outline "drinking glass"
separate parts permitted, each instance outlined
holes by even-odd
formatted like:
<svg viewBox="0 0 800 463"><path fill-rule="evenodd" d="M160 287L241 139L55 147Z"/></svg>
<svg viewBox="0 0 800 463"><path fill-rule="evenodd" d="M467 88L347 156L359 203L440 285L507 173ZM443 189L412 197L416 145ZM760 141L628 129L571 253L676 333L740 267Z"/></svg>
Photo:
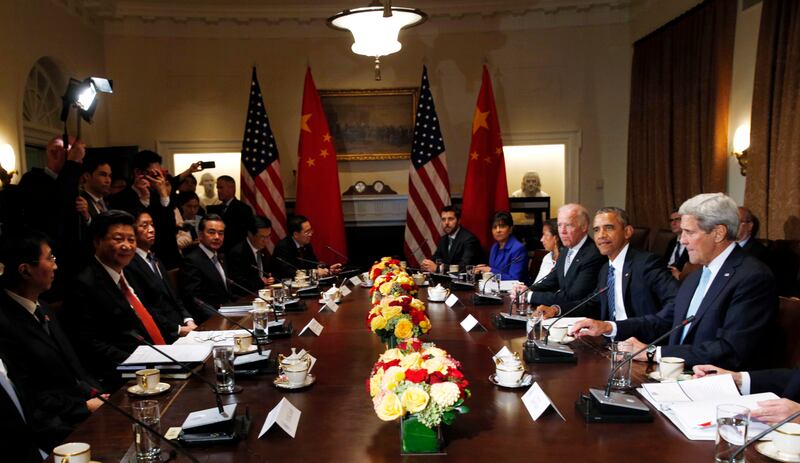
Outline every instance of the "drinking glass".
<svg viewBox="0 0 800 463"><path fill-rule="evenodd" d="M133 424L134 441L135 445L136 459L137 463L144 463L159 462L161 453L160 442L160 437L138 424ZM132 408L133 416L137 419L148 425L160 434L160 411L158 401L154 400L144 400L132 403Z"/></svg>
<svg viewBox="0 0 800 463"><path fill-rule="evenodd" d="M217 387L218 392L223 393L233 393L235 389L234 370L234 350L233 346L215 346L213 349L213 356Z"/></svg>
<svg viewBox="0 0 800 463"><path fill-rule="evenodd" d="M722 404L717 406L716 415L716 424L717 429L715 441L715 462L728 462L733 454L739 447L745 443L750 419L750 411L747 407L731 404ZM745 463L744 452L741 452L735 461L738 463Z"/></svg>
<svg viewBox="0 0 800 463"><path fill-rule="evenodd" d="M435 264L436 264L436 268L435 273L441 273L441 274L445 273L444 263L442 259L436 259Z"/></svg>
<svg viewBox="0 0 800 463"><path fill-rule="evenodd" d="M533 341L541 339L542 327L543 316L543 312L539 311L529 311L526 325L527 341L528 345L533 344Z"/></svg>
<svg viewBox="0 0 800 463"><path fill-rule="evenodd" d="M625 361L627 363L615 371L611 381L612 388L619 389L629 389L631 386L631 366L632 362L630 361L632 345L630 343L613 341L610 346L611 348L611 368L614 369Z"/></svg>
<svg viewBox="0 0 800 463"><path fill-rule="evenodd" d="M466 279L467 283L472 284L476 283L475 282L475 270L474 272L475 266L473 265L467 265L466 268Z"/></svg>

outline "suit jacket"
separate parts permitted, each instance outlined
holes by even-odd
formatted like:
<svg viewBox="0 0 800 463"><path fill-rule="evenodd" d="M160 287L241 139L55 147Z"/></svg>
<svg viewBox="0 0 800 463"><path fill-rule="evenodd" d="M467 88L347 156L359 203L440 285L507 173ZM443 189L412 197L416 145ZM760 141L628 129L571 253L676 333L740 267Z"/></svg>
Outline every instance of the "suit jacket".
<svg viewBox="0 0 800 463"><path fill-rule="evenodd" d="M750 255L758 259L764 263L768 266L771 266L771 257L770 253L766 247L754 237L750 237L750 238L742 249Z"/></svg>
<svg viewBox="0 0 800 463"><path fill-rule="evenodd" d="M258 269L256 259L247 239L246 239L231 248L225 255L230 278L237 283L243 286L252 292L256 292L265 286ZM268 256L263 250L261 253L262 266L265 274L269 273ZM246 296L247 294L232 288L232 292L237 295Z"/></svg>
<svg viewBox="0 0 800 463"><path fill-rule="evenodd" d="M118 286L97 259L92 259L85 269L79 274L72 284L65 300L62 317L66 330L74 344L77 352L91 375L100 380L105 390L112 390L123 384L120 375L116 370L116 366L127 358L139 344L128 332L132 331L153 342L142 323ZM129 280L128 284L138 296L141 291ZM158 325L157 315L150 310L150 313Z"/></svg>
<svg viewBox="0 0 800 463"><path fill-rule="evenodd" d="M554 270L541 281L530 288L532 292L529 298L529 303L537 305L551 305L555 304L572 306L590 294L596 286L600 269L607 260L597 249L593 240L589 236L574 256L566 276L564 270L566 264L567 248L562 248ZM587 305L575 312L573 316L584 316L597 318L599 314L598 306L592 307Z"/></svg>
<svg viewBox="0 0 800 463"><path fill-rule="evenodd" d="M231 300L230 292L214 264L199 246L186 253L181 267L180 280L181 293L184 299L184 306L191 308L195 320L201 323L209 318L210 314L206 311L196 306L193 299L198 298L217 308L221 305ZM218 253L224 272L228 275L224 256Z"/></svg>
<svg viewBox="0 0 800 463"><path fill-rule="evenodd" d="M48 447L39 443L41 436L35 433L30 420L30 410L22 389L18 385L18 381L15 374L16 368L0 354L0 358L6 366L8 371L8 376L11 381L25 416L23 417L4 388L0 387L0 436L0 452L6 461L24 463L39 463L44 460L38 449Z"/></svg>
<svg viewBox="0 0 800 463"><path fill-rule="evenodd" d="M231 248L245 239L247 235L247 229L250 225L253 219L253 212L251 207L234 197L227 207L223 204L214 205L207 208L209 214L217 214L221 216L225 224L225 239L223 243L222 251L226 253Z"/></svg>
<svg viewBox="0 0 800 463"><path fill-rule="evenodd" d="M38 433L49 435L46 444L51 447L61 442L72 431L74 426L86 419L91 414L84 403L91 397L76 386L80 380L93 387L99 387L96 381L88 376L75 353L70 342L54 316L44 304L40 309L48 320L49 335L25 308L8 296L5 291L0 290L0 350L18 366L15 385L24 390L28 400L33 405L28 417Z"/></svg>
<svg viewBox="0 0 800 463"><path fill-rule="evenodd" d="M751 379L751 393L773 392L777 394L781 397L790 399L796 402L800 402L800 369L796 368L791 369L787 368L779 369L759 370L748 372Z"/></svg>
<svg viewBox="0 0 800 463"><path fill-rule="evenodd" d="M273 274L278 278L289 278L294 276L297 269L312 269L317 267L313 262L318 261L310 244L298 248L293 238L289 235L278 242L273 251ZM305 259L302 262L299 258Z"/></svg>
<svg viewBox="0 0 800 463"><path fill-rule="evenodd" d="M448 235L443 235L440 239L438 246L432 258L434 261L438 259L442 260L446 266L453 265L459 265L462 272L466 265L472 265L480 263L483 259L483 252L479 241L474 235L463 227L460 228L448 252L448 247L450 239Z"/></svg>
<svg viewBox="0 0 800 463"><path fill-rule="evenodd" d="M681 342L682 330L678 330L670 336L668 345L661 347L661 355L684 358L688 367L699 364L714 364L726 369L737 370L755 365L769 354L769 336L776 320L778 304L774 278L771 272L763 263L748 255L737 245L725 261L709 287L682 344ZM692 298L703 273L699 271L689 275L681 285L673 302L656 314L633 318L617 323L618 331L616 338L622 340L634 335L644 342L654 339L685 319Z"/></svg>
<svg viewBox="0 0 800 463"><path fill-rule="evenodd" d="M676 236L670 240L664 255L664 263L668 264L673 254L678 243L678 237ZM677 261L672 265L682 271L685 264L689 262L689 256L687 250L684 248Z"/></svg>
<svg viewBox="0 0 800 463"><path fill-rule="evenodd" d="M178 330L186 318L192 318L177 295L167 279L167 269L160 260L156 260L161 277L157 276L151 269L150 265L137 253L124 271L126 279L137 288L137 295L143 303L150 311L159 326L166 342L170 343L175 341L178 337Z"/></svg>

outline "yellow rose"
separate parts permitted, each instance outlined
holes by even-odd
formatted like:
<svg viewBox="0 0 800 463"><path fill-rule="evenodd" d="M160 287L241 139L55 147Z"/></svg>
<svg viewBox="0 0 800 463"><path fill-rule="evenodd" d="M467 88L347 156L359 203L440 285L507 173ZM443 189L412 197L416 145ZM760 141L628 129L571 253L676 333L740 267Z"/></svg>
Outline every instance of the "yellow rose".
<svg viewBox="0 0 800 463"><path fill-rule="evenodd" d="M424 311L425 310L425 306L423 302L420 300L415 298L411 301L410 305L415 309Z"/></svg>
<svg viewBox="0 0 800 463"><path fill-rule="evenodd" d="M369 382L370 388L370 396L374 397L380 393L382 382L384 376L384 372L382 369L378 369L378 371L371 377Z"/></svg>
<svg viewBox="0 0 800 463"><path fill-rule="evenodd" d="M420 354L416 352L412 352L401 359L400 366L407 369L419 369L422 362L422 359Z"/></svg>
<svg viewBox="0 0 800 463"><path fill-rule="evenodd" d="M381 312L383 316L387 321L392 319L398 316L402 313L402 307L398 306L383 306Z"/></svg>
<svg viewBox="0 0 800 463"><path fill-rule="evenodd" d="M405 318L400 320L399 320L395 326L394 335L399 339L407 339L413 335L413 323L409 319Z"/></svg>
<svg viewBox="0 0 800 463"><path fill-rule="evenodd" d="M379 290L383 295L389 295L392 290L393 286L393 282L389 281L380 285Z"/></svg>
<svg viewBox="0 0 800 463"><path fill-rule="evenodd" d="M437 371L442 372L440 373L445 374L447 370L447 366L445 363L443 358L439 357L434 357L427 360L422 363L422 368L425 368L429 374L431 374Z"/></svg>
<svg viewBox="0 0 800 463"><path fill-rule="evenodd" d="M382 380L383 386L386 390L392 391L396 388L399 383L405 380L405 369L401 367L397 366L393 366L384 371L384 376Z"/></svg>
<svg viewBox="0 0 800 463"><path fill-rule="evenodd" d="M423 355L430 355L433 357L443 357L447 355L446 351L437 347L429 347L423 351Z"/></svg>
<svg viewBox="0 0 800 463"><path fill-rule="evenodd" d="M427 317L419 323L419 326L423 333L427 333L430 330L431 326L429 319Z"/></svg>
<svg viewBox="0 0 800 463"><path fill-rule="evenodd" d="M401 397L402 406L410 413L416 413L422 411L427 405L429 401L429 394L419 387L410 387L404 391Z"/></svg>
<svg viewBox="0 0 800 463"><path fill-rule="evenodd" d="M394 420L400 417L405 413L400 400L394 392L388 392L375 407L376 413L381 420L388 421Z"/></svg>
<svg viewBox="0 0 800 463"><path fill-rule="evenodd" d="M375 316L370 322L370 326L373 332L382 329L386 327L387 320L382 316L380 315Z"/></svg>
<svg viewBox="0 0 800 463"><path fill-rule="evenodd" d="M403 355L399 348L392 348L394 349L389 349L384 352L379 358L380 362L387 363L390 361L397 359L402 359Z"/></svg>

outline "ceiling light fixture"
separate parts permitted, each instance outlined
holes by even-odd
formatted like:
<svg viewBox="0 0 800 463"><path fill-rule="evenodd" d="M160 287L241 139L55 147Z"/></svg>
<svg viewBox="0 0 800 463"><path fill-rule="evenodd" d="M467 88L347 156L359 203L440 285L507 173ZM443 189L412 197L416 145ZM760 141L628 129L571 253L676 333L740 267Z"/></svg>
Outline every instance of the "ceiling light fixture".
<svg viewBox="0 0 800 463"><path fill-rule="evenodd" d="M351 49L354 53L375 58L375 80L381 80L380 67L380 57L398 52L402 46L398 39L400 30L416 26L422 23L427 19L427 15L419 9L403 7L391 7L391 0L373 0L368 6L354 9L341 11L327 20L328 25L336 30L350 31L355 39Z"/></svg>

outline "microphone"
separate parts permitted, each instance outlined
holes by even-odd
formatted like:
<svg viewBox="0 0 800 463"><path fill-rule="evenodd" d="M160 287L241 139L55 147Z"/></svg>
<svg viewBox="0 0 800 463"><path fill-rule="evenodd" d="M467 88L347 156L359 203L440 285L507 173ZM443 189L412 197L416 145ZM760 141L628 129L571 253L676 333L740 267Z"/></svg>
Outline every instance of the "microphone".
<svg viewBox="0 0 800 463"><path fill-rule="evenodd" d="M164 352L142 336L132 330L125 333L138 341L148 346L155 351L178 365L193 377L197 378L201 381L209 386L215 394L216 404L220 414L224 414L224 410L220 394L217 388L217 386L193 371L194 370L184 363L178 361Z"/></svg>
<svg viewBox="0 0 800 463"><path fill-rule="evenodd" d="M256 265L255 264L251 264L251 267L259 272L259 276L261 277L265 277L269 278L271 274L264 271Z"/></svg>
<svg viewBox="0 0 800 463"><path fill-rule="evenodd" d="M78 381L76 386L91 397L97 398L110 407L131 421L147 430L152 434L156 436L162 441L175 449L171 453L169 460L175 459L175 451L181 454L194 463L200 463L197 459L179 444L176 442L167 438L151 426L136 418L131 414L111 401L103 397L100 392L90 386L82 381ZM224 410L220 407L220 413L223 414Z"/></svg>
<svg viewBox="0 0 800 463"><path fill-rule="evenodd" d="M552 327L559 321L568 315L574 312L578 309L586 304L599 295L603 294L608 290L608 286L599 289L572 308L558 316L554 322L549 325ZM545 344L549 343L548 342L549 334L549 329L548 332L545 336Z"/></svg>
<svg viewBox="0 0 800 463"><path fill-rule="evenodd" d="M234 319L223 314L212 306L204 301L194 296L193 301L197 307L203 309L221 317L230 323L248 332L256 342L258 354L261 355L262 351L261 345L271 343L268 337L268 332L266 337L262 336L257 336L252 330L247 328L236 321Z"/></svg>
<svg viewBox="0 0 800 463"><path fill-rule="evenodd" d="M279 256L275 255L272 257L287 266L291 269L296 272L300 270L299 268L285 259Z"/></svg>
<svg viewBox="0 0 800 463"><path fill-rule="evenodd" d="M236 287L247 294L263 301L268 304L273 305L271 303L256 293L234 281L227 277L228 284ZM275 319L275 322L279 322L278 316L277 314L277 310L273 310L273 314ZM229 318L222 316L227 319ZM237 324L237 326L242 326L240 325Z"/></svg>
<svg viewBox="0 0 800 463"><path fill-rule="evenodd" d="M499 282L503 273L507 272L510 267L514 264L519 262L527 256L518 256L503 267L500 272L494 274L492 278L485 280L483 286L481 290L482 293L485 293L485 288L489 281L498 281L498 292L499 290Z"/></svg>
<svg viewBox="0 0 800 463"><path fill-rule="evenodd" d="M522 298L525 300L524 297L525 294L530 291L530 288L536 285L541 282L549 276L555 271L555 266L553 266L549 272L541 278L529 286L526 287L526 290L522 292L517 295L517 304L519 304L519 299Z"/></svg>
<svg viewBox="0 0 800 463"><path fill-rule="evenodd" d="M344 263L347 263L349 260L349 258L335 249L328 245L325 245L326 249L327 249L335 254L339 257L343 258L344 260L343 264Z"/></svg>
<svg viewBox="0 0 800 463"><path fill-rule="evenodd" d="M327 267L327 264L321 261L318 261L297 257L298 260L304 262L312 264L319 267Z"/></svg>
<svg viewBox="0 0 800 463"><path fill-rule="evenodd" d="M774 431L783 425L792 421L800 416L800 410L781 421L775 424L748 440L741 446L729 457L727 461L731 463L734 463L739 455L750 445L755 442L756 442L768 434Z"/></svg>

